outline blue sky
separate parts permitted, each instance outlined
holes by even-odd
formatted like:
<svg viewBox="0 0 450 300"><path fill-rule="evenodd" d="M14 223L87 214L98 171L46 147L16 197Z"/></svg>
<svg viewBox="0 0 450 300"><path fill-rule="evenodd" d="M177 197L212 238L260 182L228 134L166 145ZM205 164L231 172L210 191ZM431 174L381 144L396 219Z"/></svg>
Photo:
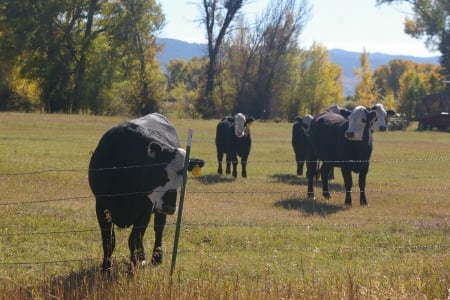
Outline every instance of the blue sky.
<svg viewBox="0 0 450 300"><path fill-rule="evenodd" d="M301 47L308 47L314 42L331 49L336 48L358 52L365 50L370 53L379 52L390 54L399 54L419 56L436 56L440 53L427 50L423 41L414 39L403 32L405 16L412 16L410 5L404 4L384 5L377 7L374 0L308 0L312 8L311 16L299 38ZM205 43L205 30L199 25L200 11L199 4L202 0L160 0L166 19L166 26L159 36L177 39L189 42ZM248 0L243 11L249 20L260 14L271 0Z"/></svg>

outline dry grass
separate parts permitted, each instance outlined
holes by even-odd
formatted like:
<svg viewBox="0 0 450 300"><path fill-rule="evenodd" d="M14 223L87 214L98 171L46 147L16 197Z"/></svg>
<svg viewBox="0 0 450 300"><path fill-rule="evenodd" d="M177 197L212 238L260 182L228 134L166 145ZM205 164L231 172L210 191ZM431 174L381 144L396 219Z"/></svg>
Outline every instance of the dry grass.
<svg viewBox="0 0 450 300"><path fill-rule="evenodd" d="M119 230L117 250L114 254L115 271L110 278L103 278L98 271L101 253L101 242L94 212L94 201L87 184L87 167L90 155L104 131L123 119L106 117L1 113L0 118L0 174L22 174L18 175L0 175L1 200L0 235L0 298L9 299L125 299L355 299L445 299L449 297L450 279L450 204L448 200L450 156L450 135L444 132L416 132L412 127L406 132L377 133L367 187L368 207L345 207L341 176L337 170L331 200L310 201L306 197L305 178L295 176L294 155L290 144L291 124L255 122L252 128L253 146L249 161L248 179L217 176L214 137L216 121L183 120L173 119L184 145L188 128L194 129L191 156L204 158L207 163L200 178L189 178L176 269L171 283L169 273L176 216L170 217L163 244L165 249L164 263L161 267L141 269L133 279L126 276L127 238L129 230ZM149 229L145 238L146 248L151 249L154 233ZM34 171L48 171L43 173L23 174ZM320 195L319 183L315 192Z"/></svg>

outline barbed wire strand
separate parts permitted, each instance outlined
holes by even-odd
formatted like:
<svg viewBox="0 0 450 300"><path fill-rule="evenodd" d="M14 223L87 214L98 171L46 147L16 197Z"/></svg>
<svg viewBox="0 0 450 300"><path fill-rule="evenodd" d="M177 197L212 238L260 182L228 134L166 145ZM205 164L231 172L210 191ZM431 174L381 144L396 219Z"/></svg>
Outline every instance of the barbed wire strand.
<svg viewBox="0 0 450 300"><path fill-rule="evenodd" d="M266 191L208 191L193 190L186 192L189 194L224 194L247 195L256 195L267 194L271 195L292 194L299 194L299 190ZM7 206L18 205L33 204L54 202L78 200L82 199L95 198L94 195L86 195L82 196L77 196L48 199L44 199L21 201L16 201L0 203L0 206ZM450 190L450 186L443 186L439 187L420 187L404 189L371 189L365 189L365 192L370 193L379 193L414 192L412 193L421 192L429 192L433 191L438 192ZM153 192L165 192L163 191L153 190L151 191L135 192L112 194L97 195L96 197L102 198L113 197L121 197L139 195L147 195ZM345 190L329 190L329 194L343 194L348 192ZM359 193L359 191L353 190L349 193Z"/></svg>
<svg viewBox="0 0 450 300"><path fill-rule="evenodd" d="M359 252L364 251L372 250L405 252L408 253L422 251L430 251L440 249L445 250L450 249L450 244L443 244L439 245L435 244L433 245L416 245L394 246L390 246L364 247L359 246L357 247L341 246L331 249L327 249L316 247L280 248L275 248L271 249L260 247L256 249L254 248L250 248L238 249L235 247L228 249L184 249L180 249L176 252L179 254L189 254L193 253L197 254L226 253L248 252L259 253L272 253L270 254L291 253L307 252L316 253L333 253L337 251ZM22 265L28 266L35 265L60 264L64 263L101 261L101 258L86 258L82 259L72 259L56 260L40 261L18 262L10 262L0 261L0 265L8 266L7 265L13 266ZM166 253L172 253L171 249L163 251Z"/></svg>
<svg viewBox="0 0 450 300"><path fill-rule="evenodd" d="M18 172L11 173L11 172L4 173L0 173L0 176L15 176L38 175L46 173L59 172L91 172L111 170L118 170L138 168L145 168L157 166L167 165L167 163L161 163L159 164L149 164L129 166L114 167L96 168L88 169L84 168L76 169L61 169L53 168L41 170ZM416 158L394 159L382 159L360 160L348 160L344 161L340 160L315 161L304 161L305 163L312 162L316 163L318 162L335 163L335 164L346 163L405 163L417 161L420 162L439 161L450 161L450 157L437 157L435 158ZM246 162L249 164L264 164L271 163L275 164L288 163L294 164L298 162L294 160L259 160L251 161L251 160ZM215 160L211 161L205 160L205 163L219 163Z"/></svg>

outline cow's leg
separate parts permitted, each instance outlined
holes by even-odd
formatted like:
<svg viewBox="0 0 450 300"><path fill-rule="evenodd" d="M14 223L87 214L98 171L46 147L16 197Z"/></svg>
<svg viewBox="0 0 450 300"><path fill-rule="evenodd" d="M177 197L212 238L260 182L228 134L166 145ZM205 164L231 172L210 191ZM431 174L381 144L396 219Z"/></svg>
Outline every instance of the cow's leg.
<svg viewBox="0 0 450 300"><path fill-rule="evenodd" d="M96 213L101 232L103 251L103 256L102 271L107 272L111 269L112 261L111 262L113 252L115 247L115 236L114 227L112 221L111 213L109 210L101 208L97 204L96 209Z"/></svg>
<svg viewBox="0 0 450 300"><path fill-rule="evenodd" d="M345 197L345 204L348 205L352 205L351 193L352 185L353 185L352 178L351 169L345 166L341 168L342 175L344 180L345 192L346 196Z"/></svg>
<svg viewBox="0 0 450 300"><path fill-rule="evenodd" d="M162 244L162 240L164 228L166 224L166 219L167 215L156 212L154 214L154 224L155 240L153 252L152 257L152 264L155 266L159 265L162 263L163 255Z"/></svg>
<svg viewBox="0 0 450 300"><path fill-rule="evenodd" d="M317 170L317 161L315 161L315 158L308 158L307 162L306 163L307 169L306 174L308 181L308 185L307 194L308 198L314 200L315 198L314 194L314 190L313 186L314 180Z"/></svg>
<svg viewBox="0 0 450 300"><path fill-rule="evenodd" d="M217 150L218 167L218 174L223 174L222 163L223 159L223 155L224 153L218 149Z"/></svg>
<svg viewBox="0 0 450 300"><path fill-rule="evenodd" d="M141 265L145 265L145 252L143 244L143 238L151 217L152 206L147 199L148 206L147 204L145 208L140 217L133 223L133 227L128 240L128 245L130 252L131 271L132 269Z"/></svg>
<svg viewBox="0 0 450 300"><path fill-rule="evenodd" d="M360 197L360 205L366 205L368 204L367 201L365 194L366 178L366 176L368 172L368 165L367 168L365 167L360 171L359 175L359 179Z"/></svg>
<svg viewBox="0 0 450 300"><path fill-rule="evenodd" d="M331 197L330 192L329 194L328 178L330 171L332 168L332 166L328 163L323 162L322 166L320 169L322 184L322 192L323 196L327 199L330 199Z"/></svg>
<svg viewBox="0 0 450 300"><path fill-rule="evenodd" d="M227 175L231 173L231 165L232 159L231 155L227 153L226 156L226 173Z"/></svg>
<svg viewBox="0 0 450 300"><path fill-rule="evenodd" d="M243 155L245 156L242 156L241 160L242 172L242 176L243 178L247 178L247 169L246 171L247 163L248 155Z"/></svg>
<svg viewBox="0 0 450 300"><path fill-rule="evenodd" d="M304 161L305 159L303 154L299 153L296 152L295 155L297 169L296 172L299 176L303 174Z"/></svg>
<svg viewBox="0 0 450 300"><path fill-rule="evenodd" d="M238 162L237 155L236 153L229 153L231 154L227 154L227 174L229 174L230 172L229 168L231 163L232 166L232 173L231 173L233 177L236 178L237 176L237 166Z"/></svg>

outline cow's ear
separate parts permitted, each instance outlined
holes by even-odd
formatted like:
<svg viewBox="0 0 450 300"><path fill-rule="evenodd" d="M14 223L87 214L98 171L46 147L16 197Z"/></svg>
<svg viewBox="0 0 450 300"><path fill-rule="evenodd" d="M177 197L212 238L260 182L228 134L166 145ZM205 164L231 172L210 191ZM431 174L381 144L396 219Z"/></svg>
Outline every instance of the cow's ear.
<svg viewBox="0 0 450 300"><path fill-rule="evenodd" d="M341 108L343 109L340 109L339 114L345 118L349 118L348 117L351 113L351 111L345 108Z"/></svg>
<svg viewBox="0 0 450 300"><path fill-rule="evenodd" d="M387 110L387 115L391 117L395 115L397 113L393 110L389 110L391 109Z"/></svg>
<svg viewBox="0 0 450 300"><path fill-rule="evenodd" d="M245 124L248 126L249 126L255 121L254 117L250 116L248 116L247 115Z"/></svg>
<svg viewBox="0 0 450 300"><path fill-rule="evenodd" d="M158 154L162 152L162 146L155 142L151 142L149 145L148 150L148 156L153 159L155 159L156 158Z"/></svg>
<svg viewBox="0 0 450 300"><path fill-rule="evenodd" d="M376 111L373 110L369 112L369 114L370 120L374 120L377 118L377 114Z"/></svg>

